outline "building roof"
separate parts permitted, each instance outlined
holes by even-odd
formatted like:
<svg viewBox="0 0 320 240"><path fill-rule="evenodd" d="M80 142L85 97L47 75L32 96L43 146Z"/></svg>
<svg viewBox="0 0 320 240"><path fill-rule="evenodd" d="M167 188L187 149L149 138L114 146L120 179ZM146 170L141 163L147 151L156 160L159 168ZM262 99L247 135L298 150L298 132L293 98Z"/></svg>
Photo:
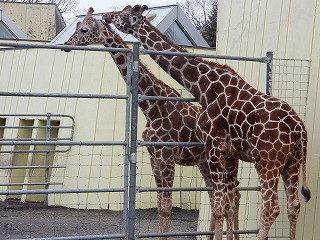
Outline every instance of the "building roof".
<svg viewBox="0 0 320 240"><path fill-rule="evenodd" d="M208 43L204 39L198 31L187 17L180 7L178 3L174 5L169 5L165 6L153 7L145 11L143 15L152 14L156 14L155 18L150 22L167 36L171 40L180 45L186 46L203 47L209 47ZM86 15L79 15L75 20L55 37L51 42L51 44L63 44L75 31L77 22L82 21ZM127 42L137 42L138 40L131 35L119 31L114 27L113 27L118 34ZM98 13L93 15L98 19L102 19L101 18L104 13Z"/></svg>
<svg viewBox="0 0 320 240"><path fill-rule="evenodd" d="M0 8L0 38L9 39L27 39L27 37L17 26L4 11Z"/></svg>

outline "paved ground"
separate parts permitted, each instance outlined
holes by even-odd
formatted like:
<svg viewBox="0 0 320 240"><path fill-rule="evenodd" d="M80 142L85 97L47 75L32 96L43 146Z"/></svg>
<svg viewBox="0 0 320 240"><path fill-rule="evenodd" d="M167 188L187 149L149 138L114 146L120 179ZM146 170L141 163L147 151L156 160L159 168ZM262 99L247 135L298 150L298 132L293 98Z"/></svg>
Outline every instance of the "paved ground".
<svg viewBox="0 0 320 240"><path fill-rule="evenodd" d="M0 239L44 238L51 237L82 236L88 235L111 234L116 234L121 233L121 226L122 212L106 210L79 210L62 207L46 207L42 204L34 203L22 203L15 201L8 201L4 202L0 202ZM198 216L198 211L194 210L183 210L178 208L174 208L171 220L171 227L170 231L179 232L192 231L196 231ZM158 217L156 209L137 210L136 233L149 233L158 231ZM194 237L181 237L183 238L172 237L171 239L194 239Z"/></svg>

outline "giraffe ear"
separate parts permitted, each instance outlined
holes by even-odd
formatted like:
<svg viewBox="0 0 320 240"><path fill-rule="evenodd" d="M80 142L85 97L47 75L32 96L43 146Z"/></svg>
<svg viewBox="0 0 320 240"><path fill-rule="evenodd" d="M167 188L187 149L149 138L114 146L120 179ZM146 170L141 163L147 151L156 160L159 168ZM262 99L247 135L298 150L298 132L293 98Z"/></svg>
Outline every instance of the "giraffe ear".
<svg viewBox="0 0 320 240"><path fill-rule="evenodd" d="M144 13L144 11L149 9L147 5L143 5L143 7L142 5L140 9L141 15L143 11Z"/></svg>
<svg viewBox="0 0 320 240"><path fill-rule="evenodd" d="M158 15L154 14L147 14L145 17L146 20L150 22Z"/></svg>
<svg viewBox="0 0 320 240"><path fill-rule="evenodd" d="M92 15L94 11L94 10L91 6L88 10L86 15L84 19L89 19L87 18L92 17Z"/></svg>
<svg viewBox="0 0 320 240"><path fill-rule="evenodd" d="M122 11L125 11L131 9L133 7L131 5L127 5Z"/></svg>
<svg viewBox="0 0 320 240"><path fill-rule="evenodd" d="M141 6L142 5L136 5L132 7L132 11L137 12L140 10ZM125 9L128 10L130 9Z"/></svg>
<svg viewBox="0 0 320 240"><path fill-rule="evenodd" d="M87 15L90 15L88 14L92 15L94 11L94 10L91 6L88 10Z"/></svg>

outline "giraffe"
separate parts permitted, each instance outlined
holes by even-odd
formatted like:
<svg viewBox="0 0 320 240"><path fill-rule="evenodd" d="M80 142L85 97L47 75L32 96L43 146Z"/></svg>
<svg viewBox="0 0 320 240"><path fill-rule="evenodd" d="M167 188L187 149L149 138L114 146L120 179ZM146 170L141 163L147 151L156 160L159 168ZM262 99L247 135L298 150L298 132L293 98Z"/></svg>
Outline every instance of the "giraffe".
<svg viewBox="0 0 320 240"><path fill-rule="evenodd" d="M199 141L196 129L196 115L200 112L199 107L189 102L144 100L138 104L147 121L143 134L144 141L161 142L195 142ZM146 146L150 156L151 166L157 187L173 187L175 168L175 164L187 166L197 165L203 177L206 187L212 187L212 180L206 159L203 146L177 146L173 147L169 146ZM78 23L75 31L71 37L63 44L68 45L87 45L97 43L102 43L105 47L122 48L128 48L125 42L104 21L98 20L93 16L94 9L90 7L83 21ZM143 63L139 63L139 94L152 96L181 97L179 93L154 76ZM172 192L159 191L157 194L157 208L160 219L159 232L168 232L169 228L169 220L172 208ZM126 53L116 52L111 52L111 55L119 70L123 78L127 79L127 58ZM237 191L237 204L239 204L240 195ZM212 192L208 192L212 204ZM236 227L238 222L234 221ZM160 239L167 239L165 236ZM237 206L236 211L239 211Z"/></svg>
<svg viewBox="0 0 320 240"><path fill-rule="evenodd" d="M269 230L280 212L277 191L280 174L282 177L286 192L288 217L290 225L290 239L294 240L300 205L298 194L299 172L301 166L303 179L302 194L308 202L312 194L307 184L306 171L307 133L304 123L293 109L286 102L258 91L242 79L231 67L214 62L208 62L203 59L184 56L160 55L150 54L157 64L169 74L195 97L202 107L197 119L197 127L200 138L204 143L205 152L213 182L213 193L214 197L213 210L215 222L215 240L222 240L223 214L232 214L232 206L234 199L233 191L237 172L234 163L239 159L253 163L259 177L262 199L262 204L258 240L266 239ZM143 47L150 50L178 52L187 52L186 50L169 40L156 28L142 14L149 7L142 5L128 6L121 11L105 13L102 18L108 23L112 22L121 31L132 34L139 39ZM227 239L232 239L232 229L227 229Z"/></svg>

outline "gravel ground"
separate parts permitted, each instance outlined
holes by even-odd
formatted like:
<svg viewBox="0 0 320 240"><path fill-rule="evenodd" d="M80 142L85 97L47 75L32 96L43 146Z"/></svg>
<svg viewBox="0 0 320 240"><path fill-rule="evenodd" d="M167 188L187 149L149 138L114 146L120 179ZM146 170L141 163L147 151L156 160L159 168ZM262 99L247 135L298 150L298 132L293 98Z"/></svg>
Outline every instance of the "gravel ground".
<svg viewBox="0 0 320 240"><path fill-rule="evenodd" d="M76 236L118 234L122 231L121 225L122 211L98 210L82 210L53 206L47 207L42 204L36 203L21 203L17 201L0 202L0 239L14 239L39 238ZM196 231L197 226L198 214L198 210L185 210L178 208L173 208L170 226L170 231L175 232L179 232ZM136 215L136 233L151 233L158 232L158 217L156 209L148 209L144 210L137 210ZM193 237L172 237L168 239L196 239Z"/></svg>

